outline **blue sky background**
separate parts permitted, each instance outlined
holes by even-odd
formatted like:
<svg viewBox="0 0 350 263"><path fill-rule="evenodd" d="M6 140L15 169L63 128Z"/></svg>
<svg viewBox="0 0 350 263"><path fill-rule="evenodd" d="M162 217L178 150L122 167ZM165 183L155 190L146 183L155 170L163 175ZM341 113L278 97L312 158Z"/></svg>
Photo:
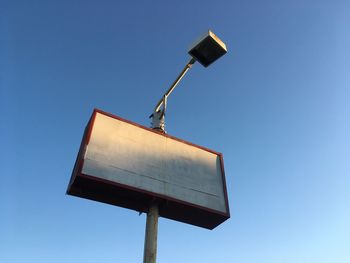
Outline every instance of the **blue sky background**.
<svg viewBox="0 0 350 263"><path fill-rule="evenodd" d="M158 262L311 263L350 263L350 28L350 2L337 0L269 1L248 0L220 1L13 1L1 0L0 8L0 262L8 263L27 262L142 262L145 215L138 216L137 212L65 195L66 189L76 157L84 128L95 107L149 127L149 116L155 104L172 82L188 60L187 49L195 39L209 28L225 41L229 50L228 54L207 69L196 63L168 100L167 129L169 134L222 152L224 156L231 213L230 219L212 231L161 218L159 223Z"/></svg>

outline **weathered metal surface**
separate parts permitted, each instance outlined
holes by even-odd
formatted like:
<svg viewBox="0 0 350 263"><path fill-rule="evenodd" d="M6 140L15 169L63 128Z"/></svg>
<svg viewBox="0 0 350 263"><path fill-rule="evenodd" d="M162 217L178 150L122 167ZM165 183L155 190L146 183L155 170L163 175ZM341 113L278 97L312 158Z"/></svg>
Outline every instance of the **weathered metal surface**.
<svg viewBox="0 0 350 263"><path fill-rule="evenodd" d="M84 138L86 146L81 149L81 160L77 162L75 171L67 193L95 200L118 205L140 211L145 211L148 201L155 199L162 201L160 207L160 215L177 220L209 228L214 227L229 217L224 171L221 154L215 152L151 130L99 111L95 111L89 124L87 133ZM99 187L99 183L102 188L109 184L119 188L114 190L110 187L105 190ZM212 215L213 218L204 219L200 217ZM96 180L96 196L94 184L92 180ZM187 213L193 211L193 216Z"/></svg>

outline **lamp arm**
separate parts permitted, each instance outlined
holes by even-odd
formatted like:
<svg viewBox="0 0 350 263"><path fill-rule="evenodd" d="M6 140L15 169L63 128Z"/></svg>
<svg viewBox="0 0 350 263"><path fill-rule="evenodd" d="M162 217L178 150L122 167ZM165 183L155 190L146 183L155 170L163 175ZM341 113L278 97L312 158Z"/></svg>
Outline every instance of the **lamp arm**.
<svg viewBox="0 0 350 263"><path fill-rule="evenodd" d="M174 81L170 87L159 101L154 109L154 112L160 111L159 110L161 106L164 102L164 98L166 98L170 96L170 95L178 84L195 62L196 60L193 58L191 58L189 62L186 65L175 81Z"/></svg>
<svg viewBox="0 0 350 263"><path fill-rule="evenodd" d="M192 58L190 60L177 78L163 96L159 101L154 109L153 113L150 116L152 119L151 127L164 133L166 133L165 128L165 114L167 103L167 99L184 76L187 72L192 66L195 63L196 59Z"/></svg>

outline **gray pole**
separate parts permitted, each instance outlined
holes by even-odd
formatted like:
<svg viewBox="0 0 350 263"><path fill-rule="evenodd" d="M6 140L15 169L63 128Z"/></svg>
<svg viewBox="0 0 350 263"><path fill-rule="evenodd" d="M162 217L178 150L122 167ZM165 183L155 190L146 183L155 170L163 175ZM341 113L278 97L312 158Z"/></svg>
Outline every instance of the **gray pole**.
<svg viewBox="0 0 350 263"><path fill-rule="evenodd" d="M196 61L194 58L191 58L189 62L187 63L185 67L177 78L172 84L170 87L159 101L156 106L154 110L154 112L157 112L162 104L164 96L167 97L169 96L181 80Z"/></svg>
<svg viewBox="0 0 350 263"><path fill-rule="evenodd" d="M151 114L150 118L152 118L152 123L151 127L154 129L159 130L163 132L165 132L165 114L167 97L170 95L181 80L196 61L193 57L190 60L177 78L159 101L154 109L153 113ZM161 111L161 109L162 104L163 105L163 109Z"/></svg>
<svg viewBox="0 0 350 263"><path fill-rule="evenodd" d="M143 263L156 263L157 247L157 243L158 221L159 213L158 209L158 205L159 204L155 203L150 206L149 211L147 214L146 228L145 233L144 254Z"/></svg>

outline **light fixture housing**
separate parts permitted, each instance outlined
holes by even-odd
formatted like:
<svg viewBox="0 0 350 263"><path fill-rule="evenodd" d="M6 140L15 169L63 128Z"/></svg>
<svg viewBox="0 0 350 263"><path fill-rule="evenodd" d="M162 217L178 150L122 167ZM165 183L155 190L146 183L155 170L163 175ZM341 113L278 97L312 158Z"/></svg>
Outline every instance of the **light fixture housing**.
<svg viewBox="0 0 350 263"><path fill-rule="evenodd" d="M208 32L197 41L194 44L190 49L188 53L197 61L203 65L205 67L207 67L215 61L222 56L227 53L227 49L225 43L218 38L214 33L209 30Z"/></svg>

